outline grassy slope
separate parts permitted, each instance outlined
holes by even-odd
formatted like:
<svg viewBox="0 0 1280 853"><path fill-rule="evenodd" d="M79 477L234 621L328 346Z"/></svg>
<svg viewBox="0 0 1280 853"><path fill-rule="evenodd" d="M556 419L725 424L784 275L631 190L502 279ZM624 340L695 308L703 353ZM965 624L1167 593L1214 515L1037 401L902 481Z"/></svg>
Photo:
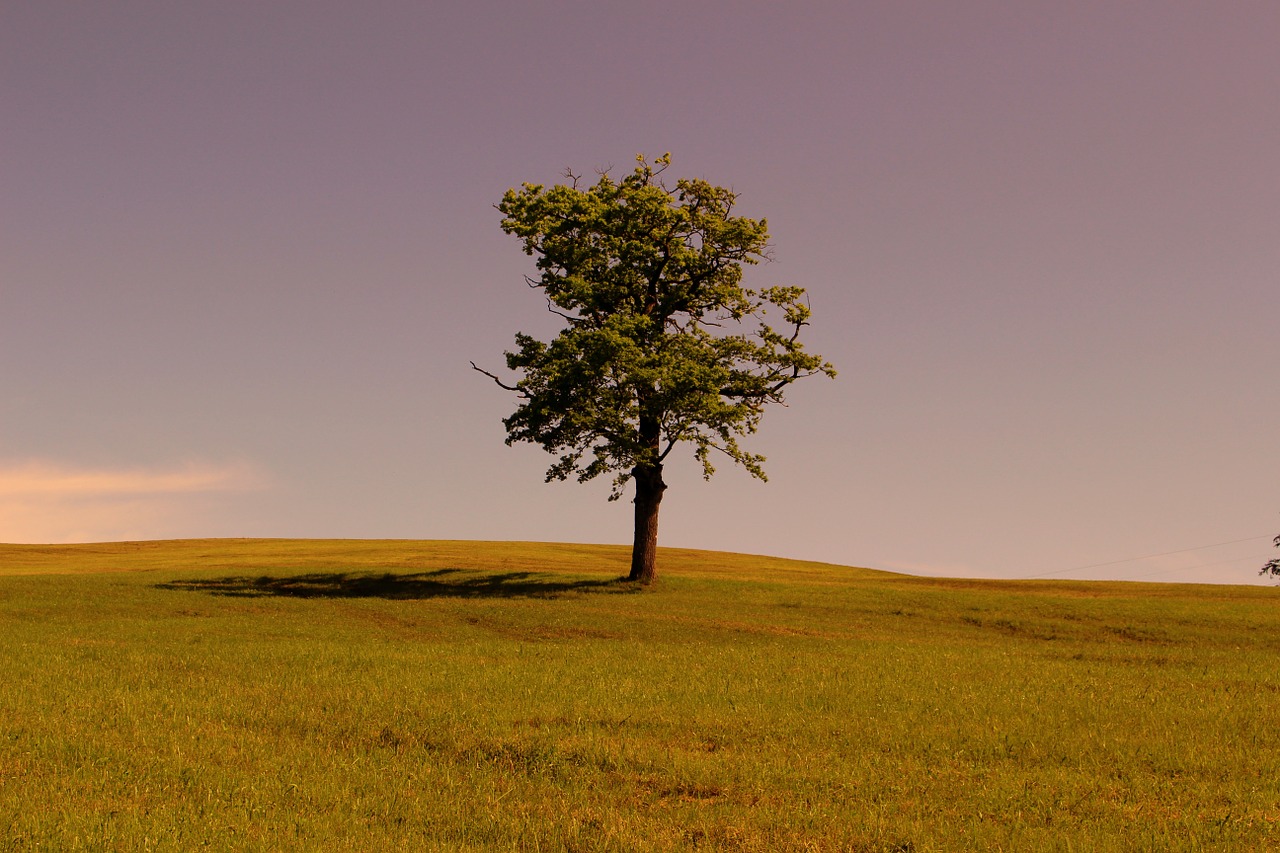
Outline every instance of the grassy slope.
<svg viewBox="0 0 1280 853"><path fill-rule="evenodd" d="M1280 848L1280 590L1252 587L937 580L759 557L664 549L659 587L640 593L614 581L628 566L626 548L524 543L208 540L71 546L0 546L0 849L114 849L587 850L1232 850Z"/></svg>

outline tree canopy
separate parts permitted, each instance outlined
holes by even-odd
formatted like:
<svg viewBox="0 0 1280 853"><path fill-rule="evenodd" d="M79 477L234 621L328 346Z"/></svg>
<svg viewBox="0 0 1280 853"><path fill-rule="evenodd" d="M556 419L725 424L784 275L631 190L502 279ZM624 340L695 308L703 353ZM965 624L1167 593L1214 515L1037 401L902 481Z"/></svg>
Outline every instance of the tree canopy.
<svg viewBox="0 0 1280 853"><path fill-rule="evenodd" d="M1260 574L1269 574L1275 577L1280 577L1280 558L1269 561L1260 571ZM1277 536L1274 541L1275 547L1280 547L1280 536Z"/></svg>
<svg viewBox="0 0 1280 853"><path fill-rule="evenodd" d="M742 285L743 267L769 258L767 222L732 214L737 194L703 180L682 178L669 187L662 176L670 164L670 154L649 163L642 155L631 173L616 182L606 170L590 186L568 171L569 182L548 188L535 183L508 190L496 208L503 214L501 229L521 239L525 252L535 258L538 275L525 280L545 295L548 309L564 321L564 328L548 343L518 332L515 349L505 353L507 367L519 375L513 383L472 365L521 399L515 412L504 420L508 444L530 441L559 458L547 470L547 481L614 475L610 499L618 499L629 482L635 483L636 527L631 578L647 583L654 578L658 505L665 487L662 465L677 446L689 444L708 479L714 472L713 456L722 455L764 480L763 457L743 449L738 438L756 431L766 405L783 402L786 387L803 377L836 372L822 357L805 350L798 337L811 318L804 288L789 286L753 290Z"/></svg>

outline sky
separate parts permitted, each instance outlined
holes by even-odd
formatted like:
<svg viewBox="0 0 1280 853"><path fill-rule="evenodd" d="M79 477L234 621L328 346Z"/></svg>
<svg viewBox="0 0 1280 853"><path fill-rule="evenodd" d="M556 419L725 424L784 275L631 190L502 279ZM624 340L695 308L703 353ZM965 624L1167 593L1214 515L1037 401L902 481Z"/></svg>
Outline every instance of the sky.
<svg viewBox="0 0 1280 853"><path fill-rule="evenodd" d="M41 0L0 5L0 542L33 543L204 537L316 537L631 542L630 504L607 502L608 482L544 484L548 456L535 446L506 447L502 421L516 402L468 364L499 368L517 330L552 337L556 321L521 277L534 269L492 207L508 187L561 181L565 169L628 171L637 154L672 154L671 174L705 178L740 193L736 213L769 220L774 261L747 271L748 286L803 285L815 312L806 342L840 371L796 385L744 445L767 456L768 484L725 466L706 483L690 453L668 463L661 545L767 554L929 575L1257 583L1280 527L1280 50L1280 4L1264 0L771 2L521 2Z"/></svg>

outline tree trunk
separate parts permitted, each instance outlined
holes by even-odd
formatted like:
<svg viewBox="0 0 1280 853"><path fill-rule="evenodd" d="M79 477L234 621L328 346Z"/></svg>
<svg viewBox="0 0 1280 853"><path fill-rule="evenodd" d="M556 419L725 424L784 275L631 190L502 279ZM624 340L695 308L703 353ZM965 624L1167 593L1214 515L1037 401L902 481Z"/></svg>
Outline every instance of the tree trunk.
<svg viewBox="0 0 1280 853"><path fill-rule="evenodd" d="M634 467L632 474L636 489L635 503L635 518L633 548L630 574L628 579L646 585L651 584L655 578L659 506L666 486L662 479L662 464L649 467Z"/></svg>

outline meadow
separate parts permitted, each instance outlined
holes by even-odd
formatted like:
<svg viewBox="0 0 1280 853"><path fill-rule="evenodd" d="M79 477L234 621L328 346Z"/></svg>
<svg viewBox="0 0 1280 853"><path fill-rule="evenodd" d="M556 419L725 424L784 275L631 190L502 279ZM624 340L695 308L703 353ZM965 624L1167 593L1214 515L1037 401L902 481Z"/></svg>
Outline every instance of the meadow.
<svg viewBox="0 0 1280 853"><path fill-rule="evenodd" d="M93 545L0 547L0 850L717 851L1163 851L1280 849L1280 591L1274 588L1053 581L972 581L917 578L864 569L728 554L663 549L657 586L643 591L618 580L629 564L627 548L519 543L373 541L187 540Z"/></svg>

